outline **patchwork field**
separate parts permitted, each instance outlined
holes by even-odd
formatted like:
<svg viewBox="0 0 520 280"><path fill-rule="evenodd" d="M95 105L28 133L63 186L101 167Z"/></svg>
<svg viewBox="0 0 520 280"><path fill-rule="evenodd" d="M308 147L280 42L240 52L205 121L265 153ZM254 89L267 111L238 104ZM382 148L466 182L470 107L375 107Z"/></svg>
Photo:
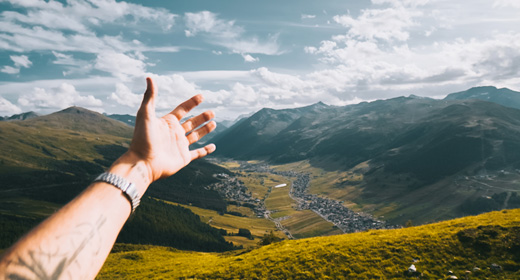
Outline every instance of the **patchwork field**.
<svg viewBox="0 0 520 280"><path fill-rule="evenodd" d="M296 238L328 235L335 234L340 234L343 232L335 227L332 223L328 222L312 211L306 210L297 210L297 203L293 200L289 194L291 187L291 183L294 178L286 177L264 172L254 172L241 170L239 163L234 161L224 161L218 163L234 172L236 175L256 198L263 199L266 209L270 211L270 218L279 220L282 226L286 228ZM273 168L281 171L314 172L319 180L324 182L328 177L323 180L320 176L326 174L304 162L280 166L274 166ZM286 184L285 187L274 188L275 185ZM250 164L262 164L258 161L249 161ZM338 177L340 175L333 175Z"/></svg>
<svg viewBox="0 0 520 280"><path fill-rule="evenodd" d="M245 248L256 247L261 237L272 231L276 234L275 235L281 238L286 238L285 235L277 230L275 224L267 219L254 217L241 217L228 214L220 215L217 211L205 209L197 207L168 202L172 204L181 206L189 209L196 214L200 216L202 222L206 223L216 228L223 229L232 234L237 234L240 228L246 229L250 230L254 239L250 240L244 237L238 236L225 236L225 240L232 242L236 245L243 245Z"/></svg>

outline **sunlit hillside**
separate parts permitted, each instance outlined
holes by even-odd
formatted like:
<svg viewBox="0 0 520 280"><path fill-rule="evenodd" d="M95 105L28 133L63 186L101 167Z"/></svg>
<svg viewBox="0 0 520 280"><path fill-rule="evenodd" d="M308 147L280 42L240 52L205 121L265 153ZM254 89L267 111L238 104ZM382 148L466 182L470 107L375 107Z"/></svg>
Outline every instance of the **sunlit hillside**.
<svg viewBox="0 0 520 280"><path fill-rule="evenodd" d="M488 213L429 225L393 230L380 230L334 236L285 241L249 251L237 251L220 254L214 253L203 253L173 250L165 247L127 246L118 245L109 257L97 279L125 278L140 279L148 278L161 279L344 279L416 279L447 279L451 274L460 279L518 279L520 275L520 209ZM416 272L408 272L412 264L416 267Z"/></svg>

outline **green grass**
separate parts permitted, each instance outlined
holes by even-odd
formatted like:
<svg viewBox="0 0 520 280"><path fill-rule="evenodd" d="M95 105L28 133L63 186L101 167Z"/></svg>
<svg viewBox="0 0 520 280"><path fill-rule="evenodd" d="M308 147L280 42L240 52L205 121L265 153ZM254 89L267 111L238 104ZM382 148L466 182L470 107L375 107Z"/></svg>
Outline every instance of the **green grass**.
<svg viewBox="0 0 520 280"><path fill-rule="evenodd" d="M54 168L53 163L58 161L71 160L91 161L104 158L97 151L95 146L116 145L128 145L130 139L106 134L101 135L84 132L78 132L70 130L45 127L34 127L22 125L17 122L0 122L0 143L5 153L0 154L0 166L10 166L25 167L45 170Z"/></svg>
<svg viewBox="0 0 520 280"><path fill-rule="evenodd" d="M21 197L5 197L0 199L0 214L9 214L13 215L14 213L18 216L29 217L34 218L38 218L42 219L52 214L62 206L54 203L37 200Z"/></svg>
<svg viewBox="0 0 520 280"><path fill-rule="evenodd" d="M194 213L200 216L202 222L209 224L213 227L226 230L228 233L237 234L240 228L249 229L254 237L254 242L246 238L237 236L226 236L225 239L232 242L236 246L241 245L247 248L256 246L260 238L265 234L274 231L277 236L281 238L285 238L284 234L277 231L274 223L263 218L251 217L240 217L228 214L220 215L215 211L197 207L168 202L164 202L184 207L189 209Z"/></svg>
<svg viewBox="0 0 520 280"><path fill-rule="evenodd" d="M278 188L272 188L272 190L265 202L267 209L278 212L290 212L294 211L294 207L297 203L292 199L290 198L289 194L290 186Z"/></svg>
<svg viewBox="0 0 520 280"><path fill-rule="evenodd" d="M342 234L342 231L335 227L332 223L328 222L312 211L310 210L305 210L301 211L295 211L292 213L290 218L281 222L283 226L287 228L292 234L296 238L304 238L318 236L324 236L329 235Z"/></svg>
<svg viewBox="0 0 520 280"><path fill-rule="evenodd" d="M250 251L242 251L223 253L196 253L179 251L161 247L123 251L111 254L97 279L131 278L176 279L186 278L201 279L409 279L404 273L413 262L422 275L421 279L446 279L449 269L460 279L464 279L466 270L472 271L469 279L520 279L520 209L516 209L473 216L423 226L394 230L376 230L367 232L296 240L288 240ZM488 267L493 263L501 265L503 270L495 273ZM473 267L479 267L481 271L473 272ZM415 264L412 258L419 259Z"/></svg>

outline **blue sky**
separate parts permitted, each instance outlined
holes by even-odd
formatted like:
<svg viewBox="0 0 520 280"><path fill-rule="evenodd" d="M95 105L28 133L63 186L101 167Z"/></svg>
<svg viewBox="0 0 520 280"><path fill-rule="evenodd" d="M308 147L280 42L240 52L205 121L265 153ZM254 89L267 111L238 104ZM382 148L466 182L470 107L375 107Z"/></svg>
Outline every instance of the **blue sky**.
<svg viewBox="0 0 520 280"><path fill-rule="evenodd" d="M320 101L333 105L344 105L411 94L440 98L450 93L482 85L491 85L520 90L520 2L516 0L400 0L344 1L286 0L282 1L157 1L70 0L66 1L0 0L0 115L10 115L31 110L43 114L75 105L106 113L135 113L145 87L145 77L150 76L155 79L159 90L158 112L164 113L183 100L202 92L207 99L201 109L213 109L219 119L232 119L264 107L281 108L304 106Z"/></svg>

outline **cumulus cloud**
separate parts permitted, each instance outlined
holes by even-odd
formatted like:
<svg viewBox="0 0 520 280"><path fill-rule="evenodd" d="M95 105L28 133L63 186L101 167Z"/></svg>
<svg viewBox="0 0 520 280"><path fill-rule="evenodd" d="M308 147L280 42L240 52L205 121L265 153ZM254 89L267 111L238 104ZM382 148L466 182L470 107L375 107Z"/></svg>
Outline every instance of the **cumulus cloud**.
<svg viewBox="0 0 520 280"><path fill-rule="evenodd" d="M409 37L409 31L407 31L417 23L413 20L423 14L418 11L409 9L402 7L391 7L393 8L381 9L371 9L363 10L360 16L355 18L350 15L337 15L333 17L334 21L349 29L347 33L350 37L371 40L377 39L387 41L395 40L402 41L406 41Z"/></svg>
<svg viewBox="0 0 520 280"><path fill-rule="evenodd" d="M149 76L153 78L157 86L158 90L158 101L156 102L156 106L158 110L170 110L185 100L186 100L196 94L200 93L200 88L195 83L189 82L182 76L177 74L169 75L165 75L149 74Z"/></svg>
<svg viewBox="0 0 520 280"><path fill-rule="evenodd" d="M431 11L430 1L372 0L373 7L362 11L358 16L347 15L337 15L332 18L346 29L345 33L332 36L329 40L324 40L318 45L304 47L306 53L316 55L325 66L321 69L305 76L306 82L314 82L312 90L327 92L345 101L359 96L355 92L365 92L367 100L375 91L384 92L399 91L458 84L469 85L479 84L483 81L505 84L515 79L520 70L520 33L512 31L506 32L495 32L479 38L468 36L445 41L432 33L446 28L445 22L449 20L453 24L468 24L469 13L454 19L454 14L445 13L451 6L437 3L438 10ZM447 15L448 19L436 17L440 13ZM421 37L421 41L411 36ZM436 38L426 40L427 36Z"/></svg>
<svg viewBox="0 0 520 280"><path fill-rule="evenodd" d="M112 52L108 52L106 53L102 53L98 55L95 63L94 68L103 71L107 72L116 77L124 81L128 80L131 78L143 76L146 68L146 64L140 60L129 56L124 54Z"/></svg>
<svg viewBox="0 0 520 280"><path fill-rule="evenodd" d="M18 114L22 112L22 110L17 106L11 103L11 102L0 96L0 115L5 116L10 116L14 114Z"/></svg>
<svg viewBox="0 0 520 280"><path fill-rule="evenodd" d="M102 105L102 101L90 95L85 96L80 94L72 84L64 83L57 87L48 89L40 88L34 88L32 92L28 93L22 93L18 100L18 103L21 107L33 109L61 109L75 105L78 106L90 108L95 108L99 109Z"/></svg>
<svg viewBox="0 0 520 280"><path fill-rule="evenodd" d="M121 83L117 83L119 84L116 84L116 88L115 92L112 92L108 99L116 102L121 105L127 106L133 108L137 108L141 102L142 100L142 95L136 94L135 94L125 85Z"/></svg>

